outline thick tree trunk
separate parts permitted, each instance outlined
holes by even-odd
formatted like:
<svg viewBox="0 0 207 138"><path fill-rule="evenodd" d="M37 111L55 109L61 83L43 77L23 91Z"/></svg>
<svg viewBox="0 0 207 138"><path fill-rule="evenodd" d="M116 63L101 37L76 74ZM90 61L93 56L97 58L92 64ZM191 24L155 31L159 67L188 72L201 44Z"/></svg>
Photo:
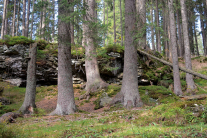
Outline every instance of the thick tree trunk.
<svg viewBox="0 0 207 138"><path fill-rule="evenodd" d="M30 37L32 40L33 30L33 26L34 14L34 5L35 7L34 3L35 5L35 0L33 0L33 5L32 3L33 7L32 10L32 14L31 27Z"/></svg>
<svg viewBox="0 0 207 138"><path fill-rule="evenodd" d="M63 21L59 18L58 25L58 72L58 96L56 109L49 115L66 115L74 113L76 110L73 87L72 78L71 56L71 38L67 36L70 36L70 23L67 23ZM58 4L58 13L61 17L62 16L67 14L68 16L69 12L67 6L69 6L65 2L64 0L60 0Z"/></svg>
<svg viewBox="0 0 207 138"><path fill-rule="evenodd" d="M157 44L158 52L161 53L161 42L160 35L160 31L159 26L160 28L159 21L159 13L158 4L158 0L156 0L156 19L157 29L158 27L157 32L157 42L158 46Z"/></svg>
<svg viewBox="0 0 207 138"><path fill-rule="evenodd" d="M152 0L152 4L150 9L151 21L151 36L152 50L155 51L156 51L154 41L154 26L153 13L153 0Z"/></svg>
<svg viewBox="0 0 207 138"><path fill-rule="evenodd" d="M25 32L25 36L28 37L29 29L29 24L30 10L30 0L28 0L27 13L27 19Z"/></svg>
<svg viewBox="0 0 207 138"><path fill-rule="evenodd" d="M4 5L3 14L2 21L1 34L1 39L4 39L4 37L5 33L4 35L5 25L6 14L7 2L9 0L4 0Z"/></svg>
<svg viewBox="0 0 207 138"><path fill-rule="evenodd" d="M175 31L176 29L174 15L173 0L169 0L169 11L170 27L171 38L170 42L171 40L172 51L173 67L173 72L174 88L174 93L177 95L182 95L182 92L180 79L179 70L177 50L176 37L176 31Z"/></svg>
<svg viewBox="0 0 207 138"><path fill-rule="evenodd" d="M114 31L114 44L116 44L116 22L115 18L116 20L115 15L115 0L113 0L113 19L114 27L113 25Z"/></svg>
<svg viewBox="0 0 207 138"><path fill-rule="evenodd" d="M146 1L144 0L136 0L136 9L138 14L138 18L137 22L138 26L138 31L139 35L138 42L139 42L138 47L145 48L146 48L146 26L145 28L146 22Z"/></svg>
<svg viewBox="0 0 207 138"><path fill-rule="evenodd" d="M17 19L16 32L16 36L18 36L19 26L19 21L20 7L20 0L18 2L18 6Z"/></svg>
<svg viewBox="0 0 207 138"><path fill-rule="evenodd" d="M192 70L191 56L190 51L190 47L188 33L189 35L188 31L188 27L187 18L186 9L185 0L180 0L181 4L181 11L182 17L183 33L184 37L185 51L185 62L186 68ZM187 92L190 92L195 90L196 88L196 86L194 82L193 77L191 74L187 73L186 74L187 90Z"/></svg>
<svg viewBox="0 0 207 138"><path fill-rule="evenodd" d="M94 17L95 18L96 17L95 8L96 5L95 0L87 0L87 4L89 8L87 9L86 14L87 24L85 24L85 28L86 34L87 44L85 47L85 53L86 57L85 61L86 79L87 77L86 89L88 93L97 91L100 88L104 88L108 86L108 84L103 81L100 76L96 54L95 40L95 36L94 27L92 30L91 24L92 26L95 21Z"/></svg>
<svg viewBox="0 0 207 138"><path fill-rule="evenodd" d="M122 85L121 90L115 97L112 101L111 104L113 104L119 102L123 103L124 106L129 109L132 107L138 107L143 105L143 104L140 98L138 88L137 68L137 54L136 50L137 48L135 38L133 37L135 33L136 23L136 13L135 1L133 0L129 0L125 1L125 47L124 56L125 54L124 61L124 68ZM141 5L144 6L146 5Z"/></svg>
<svg viewBox="0 0 207 138"><path fill-rule="evenodd" d="M29 56L28 60L29 60L28 62L27 77L26 92L24 102L20 109L19 110L20 112L24 114L28 114L32 113L30 109L29 111L29 108L36 108L35 102L36 88L36 63L37 47L37 43L32 43L34 44L30 44Z"/></svg>
<svg viewBox="0 0 207 138"><path fill-rule="evenodd" d="M15 32L15 22L16 8L16 0L14 0L14 6L13 13L12 26L12 36L14 36Z"/></svg>
<svg viewBox="0 0 207 138"><path fill-rule="evenodd" d="M25 26L25 22L26 10L26 0L23 0L23 14L22 19L23 17L22 22L22 36L25 36L25 28L26 30Z"/></svg>
<svg viewBox="0 0 207 138"><path fill-rule="evenodd" d="M121 0L120 1L120 20L121 28L120 26L121 30L121 46L123 46L123 29L122 16L122 7Z"/></svg>

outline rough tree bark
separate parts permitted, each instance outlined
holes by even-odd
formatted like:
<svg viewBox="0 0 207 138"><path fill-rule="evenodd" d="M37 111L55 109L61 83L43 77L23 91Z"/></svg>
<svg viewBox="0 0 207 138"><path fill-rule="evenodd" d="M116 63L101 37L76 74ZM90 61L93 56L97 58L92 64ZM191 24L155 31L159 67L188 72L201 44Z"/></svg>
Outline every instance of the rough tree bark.
<svg viewBox="0 0 207 138"><path fill-rule="evenodd" d="M108 84L103 81L100 76L97 59L96 52L95 39L96 35L94 31L95 31L95 28L92 28L91 25L93 25L95 22L96 13L95 12L95 7L96 5L95 0L86 0L88 7L86 11L86 16L87 22L85 25L85 33L87 41L87 45L85 47L85 53L86 57L85 61L86 79L87 77L86 89L87 93L79 98L84 98L88 97L90 92L94 92L98 90L99 89L104 88L108 86Z"/></svg>
<svg viewBox="0 0 207 138"><path fill-rule="evenodd" d="M28 0L27 11L27 19L25 32L25 36L28 37L29 29L29 24L30 10L30 0Z"/></svg>
<svg viewBox="0 0 207 138"><path fill-rule="evenodd" d="M61 18L66 16L70 14L70 12L68 10L68 5L64 0L60 0L58 3L58 13L60 18L57 20L59 20L58 23L58 96L56 109L49 115L66 115L74 113L76 110L73 87L72 78L71 56L71 37L67 37L70 36L70 23L67 23L61 20ZM71 1L69 0L68 2L70 3Z"/></svg>
<svg viewBox="0 0 207 138"><path fill-rule="evenodd" d="M182 95L182 92L181 85L179 72L178 57L177 47L176 40L176 28L175 24L174 13L173 0L169 0L169 4L168 2L169 7L169 11L170 25L171 40L169 41L171 41L172 51L173 67L173 72L174 88L174 93L177 95Z"/></svg>
<svg viewBox="0 0 207 138"><path fill-rule="evenodd" d="M36 63L37 47L37 43L34 43L30 44L29 56L28 60L29 60L28 62L27 77L26 92L25 97L23 104L19 110L21 113L26 114L30 114L31 112L32 111L28 109L31 108L36 108L35 102L36 88Z"/></svg>
<svg viewBox="0 0 207 138"><path fill-rule="evenodd" d="M182 21L183 29L184 40L185 48L185 64L186 68L192 70L191 56L190 51L190 47L188 33L189 35L188 31L188 27L187 18L186 9L185 0L180 0L181 6L181 8ZM196 86L194 82L193 77L191 74L187 73L186 74L187 90L187 92L190 92L196 89Z"/></svg>
<svg viewBox="0 0 207 138"><path fill-rule="evenodd" d="M15 22L16 8L16 0L14 0L14 6L13 13L12 26L12 36L14 36L15 32Z"/></svg>
<svg viewBox="0 0 207 138"><path fill-rule="evenodd" d="M125 47L124 56L125 54L124 61L124 68L122 85L121 90L115 97L112 101L111 104L115 104L115 103L119 102L123 103L124 106L129 109L132 107L138 107L143 105L143 104L140 98L138 88L137 68L137 51L136 53L137 46L135 40L135 38L133 37L135 33L135 28L137 28L135 24L136 24L136 13L135 0L129 0L125 1Z"/></svg>

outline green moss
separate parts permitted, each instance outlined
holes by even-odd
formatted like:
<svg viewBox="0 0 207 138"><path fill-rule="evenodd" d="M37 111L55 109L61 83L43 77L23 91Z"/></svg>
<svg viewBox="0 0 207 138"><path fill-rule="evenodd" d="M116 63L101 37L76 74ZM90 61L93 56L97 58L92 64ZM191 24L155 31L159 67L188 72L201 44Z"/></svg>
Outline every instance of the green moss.
<svg viewBox="0 0 207 138"><path fill-rule="evenodd" d="M168 90L168 89L163 86L156 86L152 85L154 86L139 86L139 93L140 91L141 98L146 105L153 105L153 103L154 101L154 104L161 103L169 103L174 102L179 100L179 99L173 92Z"/></svg>
<svg viewBox="0 0 207 138"><path fill-rule="evenodd" d="M0 44L6 44L8 46L12 46L18 44L28 45L35 42L33 40L28 38L24 36L16 36L12 37L7 35L5 36L5 40L0 40Z"/></svg>
<svg viewBox="0 0 207 138"><path fill-rule="evenodd" d="M122 46L118 44L108 44L110 45L106 45L104 48L107 52L108 53L112 52L123 53L124 51L124 46Z"/></svg>
<svg viewBox="0 0 207 138"><path fill-rule="evenodd" d="M44 50L48 44L49 42L46 41L41 39L39 39L35 41L37 44L38 49L40 50Z"/></svg>

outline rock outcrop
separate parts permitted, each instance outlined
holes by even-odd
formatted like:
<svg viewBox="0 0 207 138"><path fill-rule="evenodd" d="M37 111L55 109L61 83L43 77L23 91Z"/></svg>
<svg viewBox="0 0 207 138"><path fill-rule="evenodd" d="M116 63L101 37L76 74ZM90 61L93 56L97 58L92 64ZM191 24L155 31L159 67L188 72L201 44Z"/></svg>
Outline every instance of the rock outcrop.
<svg viewBox="0 0 207 138"><path fill-rule="evenodd" d="M0 45L0 77L1 79L17 86L26 86L27 64L28 58L27 60L28 55L29 47L28 45L22 45L18 44L13 46ZM99 58L98 62L99 64L100 73L102 78L109 83L114 83L121 84L123 73L124 58L123 55L115 52L110 52L106 54L111 58L104 59L106 58ZM58 61L58 57L54 55L46 56L42 59L37 60L37 85L53 85L57 84ZM72 58L72 65L73 83L80 84L84 83L86 81L85 68L85 64L83 58ZM150 84L150 81L153 81L153 77L151 80L142 73L144 73L143 64L148 67L152 65L152 61L151 61L145 56L141 55L140 58L143 61L138 63L138 73L137 77L139 78L139 84Z"/></svg>

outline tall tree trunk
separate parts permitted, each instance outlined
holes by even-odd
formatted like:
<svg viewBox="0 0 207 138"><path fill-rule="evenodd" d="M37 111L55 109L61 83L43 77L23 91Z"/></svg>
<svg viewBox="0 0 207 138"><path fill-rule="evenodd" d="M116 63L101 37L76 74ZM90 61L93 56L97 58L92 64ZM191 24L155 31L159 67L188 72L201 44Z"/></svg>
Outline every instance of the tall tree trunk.
<svg viewBox="0 0 207 138"><path fill-rule="evenodd" d="M26 0L23 0L23 15L22 19L23 17L22 22L22 36L25 36L25 28L26 30L25 26L25 22L26 10Z"/></svg>
<svg viewBox="0 0 207 138"><path fill-rule="evenodd" d="M190 50L192 55L195 55L194 48L194 44L193 35L193 31L192 26L193 28L192 22L192 18L191 20L192 16L195 16L191 14L193 13L191 12L192 11L195 9L192 8L188 13L187 11L188 15L189 19L188 19L189 33L190 46Z"/></svg>
<svg viewBox="0 0 207 138"><path fill-rule="evenodd" d="M32 10L32 14L31 27L30 38L32 39L33 32L33 28L34 14L34 5L35 7L34 3L35 5L35 0L33 0L33 5L32 3L33 7Z"/></svg>
<svg viewBox="0 0 207 138"><path fill-rule="evenodd" d="M197 30L196 32L196 26L195 22L193 22L194 32L195 41L196 49L197 52L196 53L198 57L199 55L198 43L197 38L197 32L196 34Z"/></svg>
<svg viewBox="0 0 207 138"><path fill-rule="evenodd" d="M39 32L38 31L39 35L40 37L42 33L42 22L43 16L43 12L41 10L40 15L39 28L38 26L39 30L38 28Z"/></svg>
<svg viewBox="0 0 207 138"><path fill-rule="evenodd" d="M121 28L120 26L121 30L121 46L123 46L123 29L122 16L122 7L121 0L120 1L120 20Z"/></svg>
<svg viewBox="0 0 207 138"><path fill-rule="evenodd" d="M170 40L172 48L172 52L173 66L173 72L174 88L174 93L177 95L182 95L182 92L180 79L179 70L177 50L176 37L176 29L174 15L173 0L169 0L169 12L170 26L171 40Z"/></svg>
<svg viewBox="0 0 207 138"><path fill-rule="evenodd" d="M159 21L159 13L158 4L158 0L156 0L156 19L157 29L158 27L157 32L157 42L158 46L157 44L158 50L158 52L161 53L161 42L160 35L160 31L159 26L160 28Z"/></svg>
<svg viewBox="0 0 207 138"><path fill-rule="evenodd" d="M85 31L86 27L85 29L86 23L86 14L83 14L83 19L82 28L83 32L82 33L83 36L82 41L82 46L85 48L87 44L86 33L86 29ZM83 4L84 10L88 9L86 7L86 2L87 1L83 0ZM86 11L85 10L85 12L86 12Z"/></svg>
<svg viewBox="0 0 207 138"><path fill-rule="evenodd" d="M70 36L70 23L67 23L61 20L61 18L59 18L58 25L58 96L56 109L49 115L66 115L74 113L76 110L73 87L72 78L71 56L71 37L67 37ZM60 0L58 3L58 12L59 16L64 16L70 14L70 10L68 10L68 2L67 4L64 0ZM68 1L71 2L70 0Z"/></svg>
<svg viewBox="0 0 207 138"><path fill-rule="evenodd" d="M4 6L3 13L2 22L1 35L1 39L4 39L4 37L5 33L4 35L5 25L6 14L7 2L9 0L4 0Z"/></svg>
<svg viewBox="0 0 207 138"><path fill-rule="evenodd" d="M71 16L72 20L71 25L70 23L71 27L70 25L71 29L71 44L74 45L75 45L74 34L74 16ZM71 7L71 11L73 14L74 10L74 0L71 0L73 6Z"/></svg>
<svg viewBox="0 0 207 138"><path fill-rule="evenodd" d="M87 92L94 92L98 89L104 88L108 86L108 84L103 81L100 76L96 54L95 39L95 29L90 29L92 28L91 25L93 25L96 20L97 19L93 19L97 16L96 15L95 9L96 5L95 0L86 0L87 4L89 8L87 9L86 14L87 24L85 24L85 28L86 34L87 44L85 48L85 53L86 57L85 62L86 78L87 78L86 88Z"/></svg>
<svg viewBox="0 0 207 138"><path fill-rule="evenodd" d="M6 13L5 24L4 35L8 35L8 19L7 15L8 11L8 7L7 8L6 6ZM9 3L9 0L7 0L7 4L6 5L8 6Z"/></svg>
<svg viewBox="0 0 207 138"><path fill-rule="evenodd" d="M204 56L206 56L206 37L204 36L206 36L205 32L203 19L200 17L201 26L201 30L202 34L203 44Z"/></svg>
<svg viewBox="0 0 207 138"><path fill-rule="evenodd" d="M52 19L53 17L52 22L52 42L54 42L55 32L55 0L53 0L53 15Z"/></svg>
<svg viewBox="0 0 207 138"><path fill-rule="evenodd" d="M18 1L18 8L17 17L17 21L16 25L17 23L16 28L16 36L18 36L19 26L19 21L20 9L20 5L21 1L19 0Z"/></svg>
<svg viewBox="0 0 207 138"><path fill-rule="evenodd" d="M41 33L41 39L45 39L45 31L46 23L45 25L46 19L46 6L47 0L43 0L43 6L42 19Z"/></svg>
<svg viewBox="0 0 207 138"><path fill-rule="evenodd" d="M103 1L103 23L105 26L105 1ZM104 32L103 42L103 46L105 46L105 34Z"/></svg>
<svg viewBox="0 0 207 138"><path fill-rule="evenodd" d="M25 36L28 37L29 29L29 24L30 10L30 0L28 0L27 13L27 19L25 32Z"/></svg>
<svg viewBox="0 0 207 138"><path fill-rule="evenodd" d="M188 33L189 35L188 31L188 27L187 18L186 9L185 0L180 0L181 4L181 13L182 17L183 33L184 37L185 51L185 65L187 69L191 69L192 70L191 56L190 51L190 47ZM186 74L187 90L187 92L190 92L195 90L196 88L193 78L193 76L191 74L187 73Z"/></svg>
<svg viewBox="0 0 207 138"><path fill-rule="evenodd" d="M107 38L108 36L108 3L107 5ZM108 46L108 37L106 42L107 44Z"/></svg>
<svg viewBox="0 0 207 138"><path fill-rule="evenodd" d="M21 113L25 114L29 114L32 112L28 109L32 107L32 108L36 108L35 102L36 88L36 63L37 47L37 43L32 43L31 45L30 43L29 57L27 73L27 80L26 89L25 98L23 104L19 110Z"/></svg>
<svg viewBox="0 0 207 138"><path fill-rule="evenodd" d="M128 0L126 1L125 2L125 39L124 64L124 68L122 85L121 90L115 97L112 101L111 104L113 104L119 102L123 103L124 106L129 109L132 107L138 107L143 105L143 104L140 98L138 87L137 68L137 45L134 37L133 36L135 35L136 21L136 13L135 0ZM141 17L137 17L141 20L143 19ZM141 6L146 6L144 5L138 5Z"/></svg>
<svg viewBox="0 0 207 138"><path fill-rule="evenodd" d="M138 23L138 31L141 35L138 36L141 38L138 38L138 43L139 41L138 47L146 48L146 26L145 28L146 22L146 1L144 0L136 0L136 9L138 14L138 18L137 23L138 21L137 25Z"/></svg>
<svg viewBox="0 0 207 138"><path fill-rule="evenodd" d="M14 36L15 32L15 22L16 8L16 0L14 0L14 5L13 14L12 27L12 36Z"/></svg>
<svg viewBox="0 0 207 138"><path fill-rule="evenodd" d="M180 57L184 57L184 48L182 44L183 39L182 41L181 25L180 22L180 16L178 8L176 11L177 19L177 24L178 32L178 36L179 50L180 50L179 53Z"/></svg>
<svg viewBox="0 0 207 138"><path fill-rule="evenodd" d="M115 15L115 0L113 0L113 17L114 27L113 25L114 31L114 44L116 44L116 22L115 18L116 20Z"/></svg>
<svg viewBox="0 0 207 138"><path fill-rule="evenodd" d="M155 51L156 51L154 41L154 26L153 13L153 0L152 1L151 0L152 4L150 9L151 21L151 36L152 50Z"/></svg>

